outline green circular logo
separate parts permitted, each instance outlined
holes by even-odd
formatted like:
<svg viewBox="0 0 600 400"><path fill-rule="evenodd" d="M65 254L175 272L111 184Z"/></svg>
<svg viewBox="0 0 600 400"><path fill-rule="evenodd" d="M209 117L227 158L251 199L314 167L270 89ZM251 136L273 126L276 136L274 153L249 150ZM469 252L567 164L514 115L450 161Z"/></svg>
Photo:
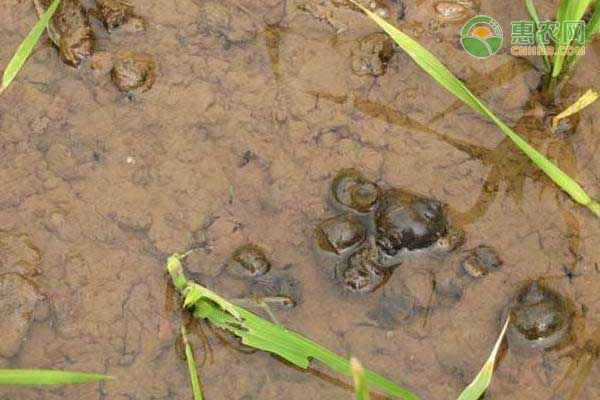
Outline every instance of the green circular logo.
<svg viewBox="0 0 600 400"><path fill-rule="evenodd" d="M468 20L463 27L461 34L461 43L466 52L476 58L485 59L497 53L502 45L503 39L503 32L499 23L494 19L488 16L482 15L478 15Z"/></svg>

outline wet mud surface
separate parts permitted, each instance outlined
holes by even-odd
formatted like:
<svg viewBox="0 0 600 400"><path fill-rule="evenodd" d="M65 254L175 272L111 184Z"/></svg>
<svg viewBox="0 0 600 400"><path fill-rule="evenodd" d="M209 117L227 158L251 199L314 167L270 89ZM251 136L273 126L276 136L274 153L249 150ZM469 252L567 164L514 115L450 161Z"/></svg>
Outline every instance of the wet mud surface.
<svg viewBox="0 0 600 400"><path fill-rule="evenodd" d="M600 343L600 253L598 220L566 197L490 123L471 112L424 74L407 56L369 38L378 29L355 10L337 0L135 1L130 2L135 14L145 20L145 30L114 28L109 35L103 22L90 13L90 24L95 36L94 54L77 68L66 65L51 40L44 39L13 84L0 98L0 292L14 294L0 301L0 327L9 318L19 322L20 332L1 333L0 367L84 370L111 374L119 379L107 383L46 389L1 388L0 399L106 399L117 400L190 398L188 372L176 346L179 323L186 321L163 269L170 253L195 249L186 262L191 275L227 297L291 294L298 296L296 307L272 307L279 321L345 356L351 355L426 399L452 399L469 383L488 355L511 304L525 285L536 279L568 301L569 341L555 349L522 351L511 345L504 349L488 397L502 399L596 399L600 397L598 350ZM368 293L346 293L322 270L314 253L314 228L327 216L337 215L329 201L331 181L342 168L355 168L376 184L401 189L444 204L450 224L464 232L464 243L452 252L421 251L401 263L381 289ZM529 60L511 57L506 47L485 62L470 58L457 46L461 21L454 11L427 0L389 1L376 6L436 54L506 121L575 178L596 198L600 197L600 136L598 102L583 112L573 135L551 135L543 107L532 95L542 75ZM308 373L296 370L261 352L247 352L202 326L189 329L207 399L352 399L350 384L317 365ZM0 3L0 60L8 60L37 17L32 1L7 0ZM152 55L152 86L122 94L110 76L121 52ZM599 82L600 44L593 42L562 93L565 105ZM270 264L268 273L251 282L228 271L234 251L249 242L260 247ZM508 1L484 1L459 12L480 12L497 18L507 33L511 20L527 19L524 6L507 7ZM472 252L480 246L489 246L503 263L495 268L488 251ZM469 275L461 264L472 255L478 257ZM541 12L549 14L556 4L539 1ZM21 304L26 312L15 316L14 305Z"/></svg>

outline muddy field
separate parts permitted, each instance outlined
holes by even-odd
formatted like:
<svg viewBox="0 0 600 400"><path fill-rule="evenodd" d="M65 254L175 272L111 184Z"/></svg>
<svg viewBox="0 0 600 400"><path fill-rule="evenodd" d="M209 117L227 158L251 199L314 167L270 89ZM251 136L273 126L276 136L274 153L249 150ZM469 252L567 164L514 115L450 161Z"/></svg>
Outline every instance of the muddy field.
<svg viewBox="0 0 600 400"><path fill-rule="evenodd" d="M378 29L367 18L336 0L132 0L136 13L147 21L146 31L115 31L109 35L100 21L90 19L97 38L94 56L76 69L63 63L54 45L45 37L15 82L0 98L0 273L20 273L31 316L1 327L0 367L65 369L105 373L119 378L107 383L46 389L0 388L0 399L138 400L191 398L187 368L176 342L182 316L164 268L168 255L195 248L186 265L197 279L227 297L245 296L245 282L228 271L231 254L248 241L264 248L273 273L287 272L299 281L303 296L295 309L273 309L280 322L345 356L355 355L365 364L426 399L453 399L467 385L487 358L500 329L505 308L521 285L539 277L574 304L573 341L555 351L524 352L505 346L487 399L600 399L599 372L600 251L598 218L575 204L531 164L496 127L457 102L399 50L391 51L386 73L363 74L359 40ZM465 243L451 253L425 252L406 258L383 287L371 293L350 293L330 278L315 253L314 226L335 213L328 200L331 181L341 168L355 168L384 188L401 188L445 203L450 224L464 232ZM390 0L385 9L397 24L435 53L506 121L575 178L595 197L600 198L600 102L581 113L575 133L564 137L550 133L534 94L542 77L533 60L511 57L506 43L499 54L483 61L468 56L457 43L462 22L441 21L431 0ZM212 351L203 345L201 330L191 328L206 399L351 399L350 383L317 364L308 374L261 352L249 353L203 327ZM112 59L125 50L151 54L157 65L156 81L150 90L128 97L111 82ZM5 64L37 18L31 0L4 0L0 6L0 60ZM566 105L599 82L600 42L594 42L562 91L561 101ZM476 279L461 273L460 261L479 244L492 247L504 262L497 271ZM510 35L510 21L527 19L522 2L483 0L478 13L494 16ZM405 318L382 308L384 294L411 287L423 310ZM539 1L542 12L549 16L556 4ZM452 293L438 290L448 284Z"/></svg>

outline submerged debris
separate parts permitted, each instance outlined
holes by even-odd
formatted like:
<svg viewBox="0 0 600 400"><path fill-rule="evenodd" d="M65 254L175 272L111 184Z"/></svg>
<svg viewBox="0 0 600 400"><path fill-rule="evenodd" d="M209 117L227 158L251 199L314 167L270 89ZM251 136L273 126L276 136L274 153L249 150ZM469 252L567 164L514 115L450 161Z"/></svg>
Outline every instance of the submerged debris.
<svg viewBox="0 0 600 400"><path fill-rule="evenodd" d="M387 65L394 53L394 44L392 40L387 34L378 32L364 36L358 40L352 50L352 70L358 75L369 75L377 77L385 74L387 69Z"/></svg>
<svg viewBox="0 0 600 400"><path fill-rule="evenodd" d="M570 326L573 313L567 300L558 293L535 280L526 286L518 293L510 310L511 323L508 333L508 337L512 344L522 347L538 349L550 349L558 346L570 338Z"/></svg>
<svg viewBox="0 0 600 400"><path fill-rule="evenodd" d="M89 58L93 52L95 38L90 25L88 13L79 0L62 0L62 1L55 14L49 24L47 29L50 38L59 49L60 54L64 62L75 67L79 66L83 60ZM51 4L52 0L33 0L37 13L41 16Z"/></svg>
<svg viewBox="0 0 600 400"><path fill-rule="evenodd" d="M119 52L111 73L112 79L119 90L124 93L134 94L144 92L150 89L155 82L157 71L156 63L153 56L146 53L140 53L128 51Z"/></svg>

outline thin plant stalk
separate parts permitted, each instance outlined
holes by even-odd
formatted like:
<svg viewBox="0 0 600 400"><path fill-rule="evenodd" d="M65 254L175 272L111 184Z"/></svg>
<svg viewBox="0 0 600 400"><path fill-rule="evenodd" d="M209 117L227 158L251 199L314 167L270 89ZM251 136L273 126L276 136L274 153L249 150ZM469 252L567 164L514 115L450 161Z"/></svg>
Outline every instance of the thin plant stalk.
<svg viewBox="0 0 600 400"><path fill-rule="evenodd" d="M185 351L188 368L192 387L192 391L194 396L194 400L203 400L202 390L196 367L195 359L193 353L193 351L188 339L187 334L186 328L182 324L181 329L182 338L185 346Z"/></svg>
<svg viewBox="0 0 600 400"><path fill-rule="evenodd" d="M566 192L578 203L589 208L596 216L600 218L600 204L591 198L580 185L533 147L501 120L456 77L430 52L413 39L386 21L353 0L347 0L361 9L389 35L416 63L445 88L469 106L493 122L553 181Z"/></svg>
<svg viewBox="0 0 600 400"><path fill-rule="evenodd" d="M52 4L51 4L41 17L21 44L12 58L4 71L0 88L0 95L9 86L23 66L33 50L57 9L61 0L54 0Z"/></svg>

